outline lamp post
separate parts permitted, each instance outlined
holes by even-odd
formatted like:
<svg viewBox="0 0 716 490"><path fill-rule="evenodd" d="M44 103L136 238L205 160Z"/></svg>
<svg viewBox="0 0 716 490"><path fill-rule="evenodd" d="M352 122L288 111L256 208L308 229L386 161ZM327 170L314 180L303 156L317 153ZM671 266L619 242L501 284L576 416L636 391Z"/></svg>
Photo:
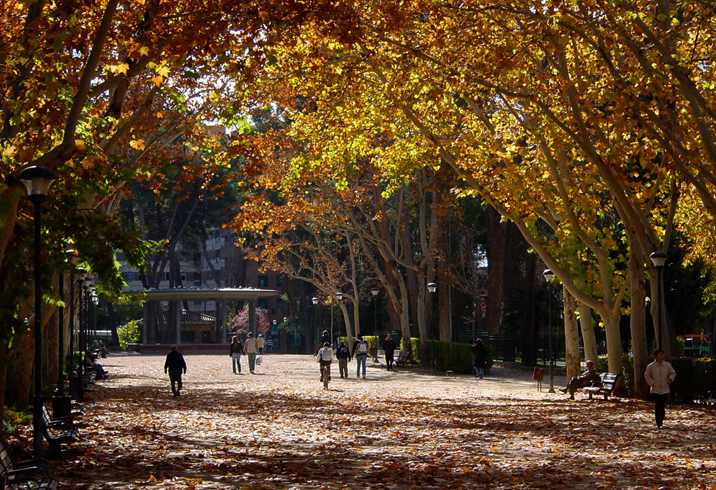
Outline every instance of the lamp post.
<svg viewBox="0 0 716 490"><path fill-rule="evenodd" d="M315 338L318 343L319 338L318 325L317 317L318 315L318 308L314 308L313 318L314 328ZM312 297L312 305L317 306L320 300L316 297Z"/></svg>
<svg viewBox="0 0 716 490"><path fill-rule="evenodd" d="M342 292L338 292L336 295L337 301L340 306L342 303L343 298L343 294ZM346 328L344 333L347 339L347 328ZM342 317L342 308L339 315Z"/></svg>
<svg viewBox="0 0 716 490"><path fill-rule="evenodd" d="M82 356L87 354L87 341L86 337L87 333L87 327L89 316L89 290L91 286L91 277L86 275L82 281L82 293L84 304L84 314L79 326L79 333L78 346L80 350L80 366L83 366L83 373L84 371L84 364L82 361Z"/></svg>
<svg viewBox="0 0 716 490"><path fill-rule="evenodd" d="M554 365L553 342L553 336L551 320L551 298L552 294L551 287L551 281L554 276L553 272L549 269L543 270L543 276L547 282L548 286L548 316L549 350L549 377L550 385L548 393L555 393L554 386Z"/></svg>
<svg viewBox="0 0 716 490"><path fill-rule="evenodd" d="M182 323L182 331L186 331L186 318L187 310L184 308L181 309L181 313L182 319L181 317ZM180 333L180 337L181 339L181 335Z"/></svg>
<svg viewBox="0 0 716 490"><path fill-rule="evenodd" d="M41 360L42 348L41 336L42 330L41 314L42 300L41 275L41 206L55 177L54 171L44 167L32 166L24 169L19 176L26 187L29 199L34 204L34 241L35 255L34 260L35 292L35 309L34 314L35 318L34 345L35 350L34 361L35 392L33 402L33 453L35 458L42 458L42 380L41 373L42 364Z"/></svg>
<svg viewBox="0 0 716 490"><path fill-rule="evenodd" d="M431 374L434 375L436 374L435 358L434 351L433 320L431 313L430 330L430 334L429 334L431 342ZM428 290L432 295L436 292L437 288L437 283L430 283L426 285Z"/></svg>
<svg viewBox="0 0 716 490"><path fill-rule="evenodd" d="M92 328L91 330L96 342L97 342L97 311L99 303L99 297L95 288L91 295L91 299L93 306Z"/></svg>
<svg viewBox="0 0 716 490"><path fill-rule="evenodd" d="M664 341L663 334L664 336L663 319L663 303L664 299L663 288L663 269L668 257L666 253L658 251L650 254L650 258L654 266L657 270L657 281L658 311L657 309L658 322L656 339L657 343L657 348L663 349Z"/></svg>

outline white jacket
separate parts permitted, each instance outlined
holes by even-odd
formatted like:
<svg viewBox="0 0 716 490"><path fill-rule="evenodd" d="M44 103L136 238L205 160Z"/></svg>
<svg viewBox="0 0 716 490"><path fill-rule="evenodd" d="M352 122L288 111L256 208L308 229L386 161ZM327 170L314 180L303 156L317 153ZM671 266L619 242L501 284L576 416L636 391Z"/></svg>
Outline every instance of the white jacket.
<svg viewBox="0 0 716 490"><path fill-rule="evenodd" d="M650 392L656 394L666 394L670 393L669 383L666 379L671 379L672 383L676 376L676 373L671 364L665 361L661 363L654 361L646 367L645 378L648 384L651 388Z"/></svg>

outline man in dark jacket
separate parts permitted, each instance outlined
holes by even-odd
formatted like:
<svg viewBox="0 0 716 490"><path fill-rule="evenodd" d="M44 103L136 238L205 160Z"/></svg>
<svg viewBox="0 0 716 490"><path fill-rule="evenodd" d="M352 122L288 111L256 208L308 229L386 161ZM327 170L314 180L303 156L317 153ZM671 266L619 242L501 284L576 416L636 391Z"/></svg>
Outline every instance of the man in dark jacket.
<svg viewBox="0 0 716 490"><path fill-rule="evenodd" d="M167 355L164 368L165 374L168 372L171 383L172 392L175 397L180 396L180 391L182 388L182 374L186 374L187 367L183 355L177 350L177 346L173 345L171 348L171 352Z"/></svg>
<svg viewBox="0 0 716 490"><path fill-rule="evenodd" d="M581 376L572 377L566 388L561 388L560 391L564 393L570 392L570 399L574 399L574 394L577 389L588 386L594 382L599 382L601 378L595 369L592 360L586 360L586 369Z"/></svg>
<svg viewBox="0 0 716 490"><path fill-rule="evenodd" d="M336 356L338 360L339 364L339 370L341 378L348 378L348 374L347 365L351 357L350 351L343 341L341 341L339 346L336 351Z"/></svg>
<svg viewBox="0 0 716 490"><path fill-rule="evenodd" d="M396 342L392 338L391 334L388 334L382 345L384 352L386 363L386 368L389 372L393 370L394 357L394 353L396 349Z"/></svg>

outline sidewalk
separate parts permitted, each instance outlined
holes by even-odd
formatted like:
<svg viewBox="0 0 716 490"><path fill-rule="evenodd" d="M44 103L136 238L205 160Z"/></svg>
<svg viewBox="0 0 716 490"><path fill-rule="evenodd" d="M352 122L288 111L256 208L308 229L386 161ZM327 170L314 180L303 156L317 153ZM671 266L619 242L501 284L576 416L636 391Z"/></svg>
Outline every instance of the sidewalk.
<svg viewBox="0 0 716 490"><path fill-rule="evenodd" d="M421 368L403 368L391 373L370 362L365 380L354 378L356 362L349 363L349 379L341 380L334 369L329 391L319 381L318 364L308 355L267 355L255 374L234 375L227 355L185 355L188 367L182 397L173 398L163 369L164 355L111 355L102 362L111 373L108 381L99 381L86 400L87 415L81 419L81 440L67 448L63 460L52 461L51 472L59 478L63 489L132 490L279 490L546 489L580 489L608 488L630 490L693 488L716 490L716 448L713 443L713 407L668 405L665 429L654 428L652 403L633 400L591 401L581 394L572 402L563 394L538 391L530 370L498 365L483 381L470 376L433 376ZM31 430L17 446L31 448ZM564 386L565 378L557 377L555 387Z"/></svg>

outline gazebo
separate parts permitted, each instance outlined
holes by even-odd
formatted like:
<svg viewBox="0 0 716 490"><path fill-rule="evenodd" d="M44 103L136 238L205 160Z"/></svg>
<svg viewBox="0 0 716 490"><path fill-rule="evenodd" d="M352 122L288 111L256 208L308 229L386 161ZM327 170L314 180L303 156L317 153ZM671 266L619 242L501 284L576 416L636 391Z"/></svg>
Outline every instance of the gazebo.
<svg viewBox="0 0 716 490"><path fill-rule="evenodd" d="M130 295L143 297L147 300L144 306L144 325L142 337L142 343L146 345L150 343L150 334L156 339L157 327L154 316L150 314L149 304L153 301L167 301L174 304L176 309L175 314L167 316L174 319L176 336L174 343L181 344L181 334L182 322L181 305L183 301L219 301L223 300L244 301L249 302L249 316L250 330L256 335L256 304L258 299L278 296L278 292L274 290L246 288L201 289L196 288L188 289L153 289L137 291L126 291Z"/></svg>

